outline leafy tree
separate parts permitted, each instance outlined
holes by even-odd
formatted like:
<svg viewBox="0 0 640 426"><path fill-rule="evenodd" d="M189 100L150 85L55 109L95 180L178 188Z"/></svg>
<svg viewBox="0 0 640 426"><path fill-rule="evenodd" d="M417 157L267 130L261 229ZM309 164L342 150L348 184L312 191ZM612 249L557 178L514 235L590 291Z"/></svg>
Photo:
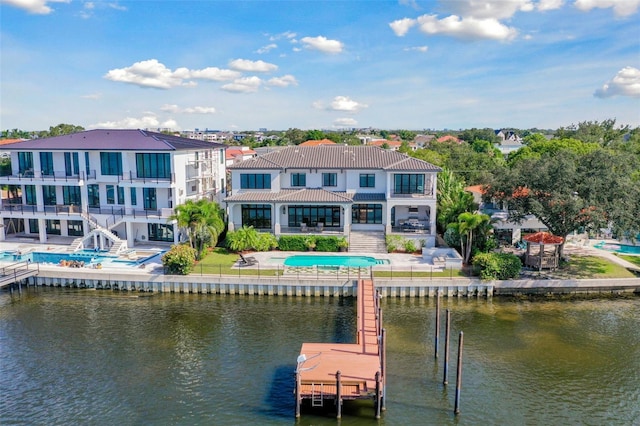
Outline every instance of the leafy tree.
<svg viewBox="0 0 640 426"><path fill-rule="evenodd" d="M479 253L473 257L473 266L479 269L481 279L486 280L506 280L516 278L519 276L522 266L520 259L516 255L509 253Z"/></svg>
<svg viewBox="0 0 640 426"><path fill-rule="evenodd" d="M414 140L416 136L416 132L407 130L400 130L399 129L398 134L403 141L412 141Z"/></svg>
<svg viewBox="0 0 640 426"><path fill-rule="evenodd" d="M237 252L253 249L260 245L260 239L259 232L252 226L244 226L241 228L227 233L226 245L230 249Z"/></svg>
<svg viewBox="0 0 640 426"><path fill-rule="evenodd" d="M80 132L85 130L84 127L68 124L61 123L56 126L51 126L48 131L42 131L37 134L40 138L57 136L71 134Z"/></svg>
<svg viewBox="0 0 640 426"><path fill-rule="evenodd" d="M555 134L555 138L573 138L578 139L586 143L596 143L602 146L607 146L616 141L621 140L624 135L629 132L629 125L616 127L616 119L606 119L601 122L595 121L585 121L581 122L577 125L573 125L566 127L562 127L557 130Z"/></svg>
<svg viewBox="0 0 640 426"><path fill-rule="evenodd" d="M289 128L285 133L282 139L284 145L298 145L306 140L306 133L300 129L294 128Z"/></svg>
<svg viewBox="0 0 640 426"><path fill-rule="evenodd" d="M490 128L486 128L482 129L473 128L464 131L460 134L459 138L465 141L470 144L473 144L475 141L480 140L488 141L491 144L500 142L500 139L496 135L494 130Z"/></svg>
<svg viewBox="0 0 640 426"><path fill-rule="evenodd" d="M550 140L536 136L527 140L527 145L513 152L508 155L507 163L512 164L526 158L538 158L546 153L554 154L562 150L572 151L576 154L583 155L601 148L597 143L586 143L580 140L573 138L554 139Z"/></svg>
<svg viewBox="0 0 640 426"><path fill-rule="evenodd" d="M305 140L321 140L325 138L325 133L320 130L308 130L305 136Z"/></svg>
<svg viewBox="0 0 640 426"><path fill-rule="evenodd" d="M1 136L0 134L0 139L29 139L33 136L32 135L31 133L26 131L20 130L16 128L16 129L2 131Z"/></svg>
<svg viewBox="0 0 640 426"><path fill-rule="evenodd" d="M631 177L633 171L638 169L639 165L637 161L631 161L627 156L600 148L580 156L570 148L557 151L548 151L538 157L525 158L513 163L511 168L500 175L496 175L487 189L486 197L506 202L509 209L510 219L520 221L528 215L534 215L554 234L564 238L572 232L581 229L594 231L611 226L620 235L635 237L640 230L640 189ZM562 255L563 244L560 249Z"/></svg>

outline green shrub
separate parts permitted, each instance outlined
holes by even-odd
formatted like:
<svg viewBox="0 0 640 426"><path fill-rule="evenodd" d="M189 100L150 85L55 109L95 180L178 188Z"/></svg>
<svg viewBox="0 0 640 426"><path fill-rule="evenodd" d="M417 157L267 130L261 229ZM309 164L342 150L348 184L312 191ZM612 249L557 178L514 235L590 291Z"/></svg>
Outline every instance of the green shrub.
<svg viewBox="0 0 640 426"><path fill-rule="evenodd" d="M278 242L276 237L272 234L267 232L258 233L258 240L256 246L253 248L257 251L269 251L274 249L278 246Z"/></svg>
<svg viewBox="0 0 640 426"><path fill-rule="evenodd" d="M264 251L268 251L278 246L277 240L273 234L269 233L262 233L251 227L244 226L236 231L227 232L226 239L226 245L230 250L238 252L247 250Z"/></svg>
<svg viewBox="0 0 640 426"><path fill-rule="evenodd" d="M338 237L334 236L320 236L316 238L316 250L322 252L338 252Z"/></svg>
<svg viewBox="0 0 640 426"><path fill-rule="evenodd" d="M413 253L417 251L417 248L414 240L410 239L405 239L405 242L404 240L403 245L405 252L409 253Z"/></svg>
<svg viewBox="0 0 640 426"><path fill-rule="evenodd" d="M474 266L479 269L480 278L484 280L505 280L518 277L522 266L520 259L516 255L508 253L492 253L480 253L474 256L472 260Z"/></svg>
<svg viewBox="0 0 640 426"><path fill-rule="evenodd" d="M306 236L300 235L281 235L278 241L278 246L280 250L285 251L306 251L307 247L305 243Z"/></svg>
<svg viewBox="0 0 640 426"><path fill-rule="evenodd" d="M402 245L403 239L401 236L395 235L386 235L385 239L387 250L390 253L395 251Z"/></svg>
<svg viewBox="0 0 640 426"><path fill-rule="evenodd" d="M162 262L168 274L175 275L187 275L193 270L196 258L196 250L191 247L187 244L181 244L179 245L173 245L169 251L162 256Z"/></svg>

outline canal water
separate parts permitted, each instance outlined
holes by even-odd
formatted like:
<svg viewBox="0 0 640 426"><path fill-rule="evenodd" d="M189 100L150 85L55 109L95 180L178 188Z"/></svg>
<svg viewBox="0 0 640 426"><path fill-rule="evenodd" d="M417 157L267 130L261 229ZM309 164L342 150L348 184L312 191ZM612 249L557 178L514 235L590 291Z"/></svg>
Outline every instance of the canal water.
<svg viewBox="0 0 640 426"><path fill-rule="evenodd" d="M355 307L352 299L121 293L109 291L31 288L21 294L0 293L0 424L5 425L255 425L336 425L336 419L305 413L296 424L294 417L293 376L296 359L302 342L351 342L354 338ZM383 299L383 309L388 338L387 410L380 421L374 420L371 406L346 406L341 425L566 425L640 425L640 298L615 299L537 301L444 299L442 303L442 331L439 358L434 360L435 305L433 299ZM444 312L448 307L453 313L449 386L443 386ZM464 331L463 373L459 416L454 415L458 331Z"/></svg>

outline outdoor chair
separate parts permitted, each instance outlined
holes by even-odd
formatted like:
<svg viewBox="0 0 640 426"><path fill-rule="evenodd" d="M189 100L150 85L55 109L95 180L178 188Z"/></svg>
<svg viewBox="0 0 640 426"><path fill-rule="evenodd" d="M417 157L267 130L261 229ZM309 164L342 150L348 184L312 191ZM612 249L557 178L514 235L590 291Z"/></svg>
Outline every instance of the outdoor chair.
<svg viewBox="0 0 640 426"><path fill-rule="evenodd" d="M238 266L251 266L256 264L259 262L253 257L245 257L241 254L239 253L240 258L238 262Z"/></svg>
<svg viewBox="0 0 640 426"><path fill-rule="evenodd" d="M324 227L324 223L320 222L318 222L316 226L316 231L318 232L322 232Z"/></svg>
<svg viewBox="0 0 640 426"><path fill-rule="evenodd" d="M308 232L308 228L306 223L301 223L300 230L302 232Z"/></svg>

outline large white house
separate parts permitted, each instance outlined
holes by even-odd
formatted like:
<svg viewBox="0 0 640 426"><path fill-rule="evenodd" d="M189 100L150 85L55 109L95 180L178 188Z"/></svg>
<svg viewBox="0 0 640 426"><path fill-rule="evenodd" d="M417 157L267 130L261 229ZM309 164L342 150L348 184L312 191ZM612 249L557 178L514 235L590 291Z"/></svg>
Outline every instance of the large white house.
<svg viewBox="0 0 640 426"><path fill-rule="evenodd" d="M105 248L117 247L121 248L132 247L138 242L177 242L179 237L175 224L168 221L176 206L190 199L205 198L222 201L225 185L225 145L139 130L91 130L73 134L14 143L10 145L12 170L10 176L0 176L0 185L8 185L9 190L6 198L0 201L0 241L11 235L32 236L44 244L51 235L77 237L77 247L87 246Z"/></svg>
<svg viewBox="0 0 640 426"><path fill-rule="evenodd" d="M231 194L225 199L229 215L229 230L250 226L279 235L289 233L312 232L334 233L349 236L351 232L362 231L384 235L394 232L415 232L426 246L435 246L437 174L441 169L424 161L397 152L370 146L322 145L318 146L295 146L272 152L228 166L231 173Z"/></svg>

